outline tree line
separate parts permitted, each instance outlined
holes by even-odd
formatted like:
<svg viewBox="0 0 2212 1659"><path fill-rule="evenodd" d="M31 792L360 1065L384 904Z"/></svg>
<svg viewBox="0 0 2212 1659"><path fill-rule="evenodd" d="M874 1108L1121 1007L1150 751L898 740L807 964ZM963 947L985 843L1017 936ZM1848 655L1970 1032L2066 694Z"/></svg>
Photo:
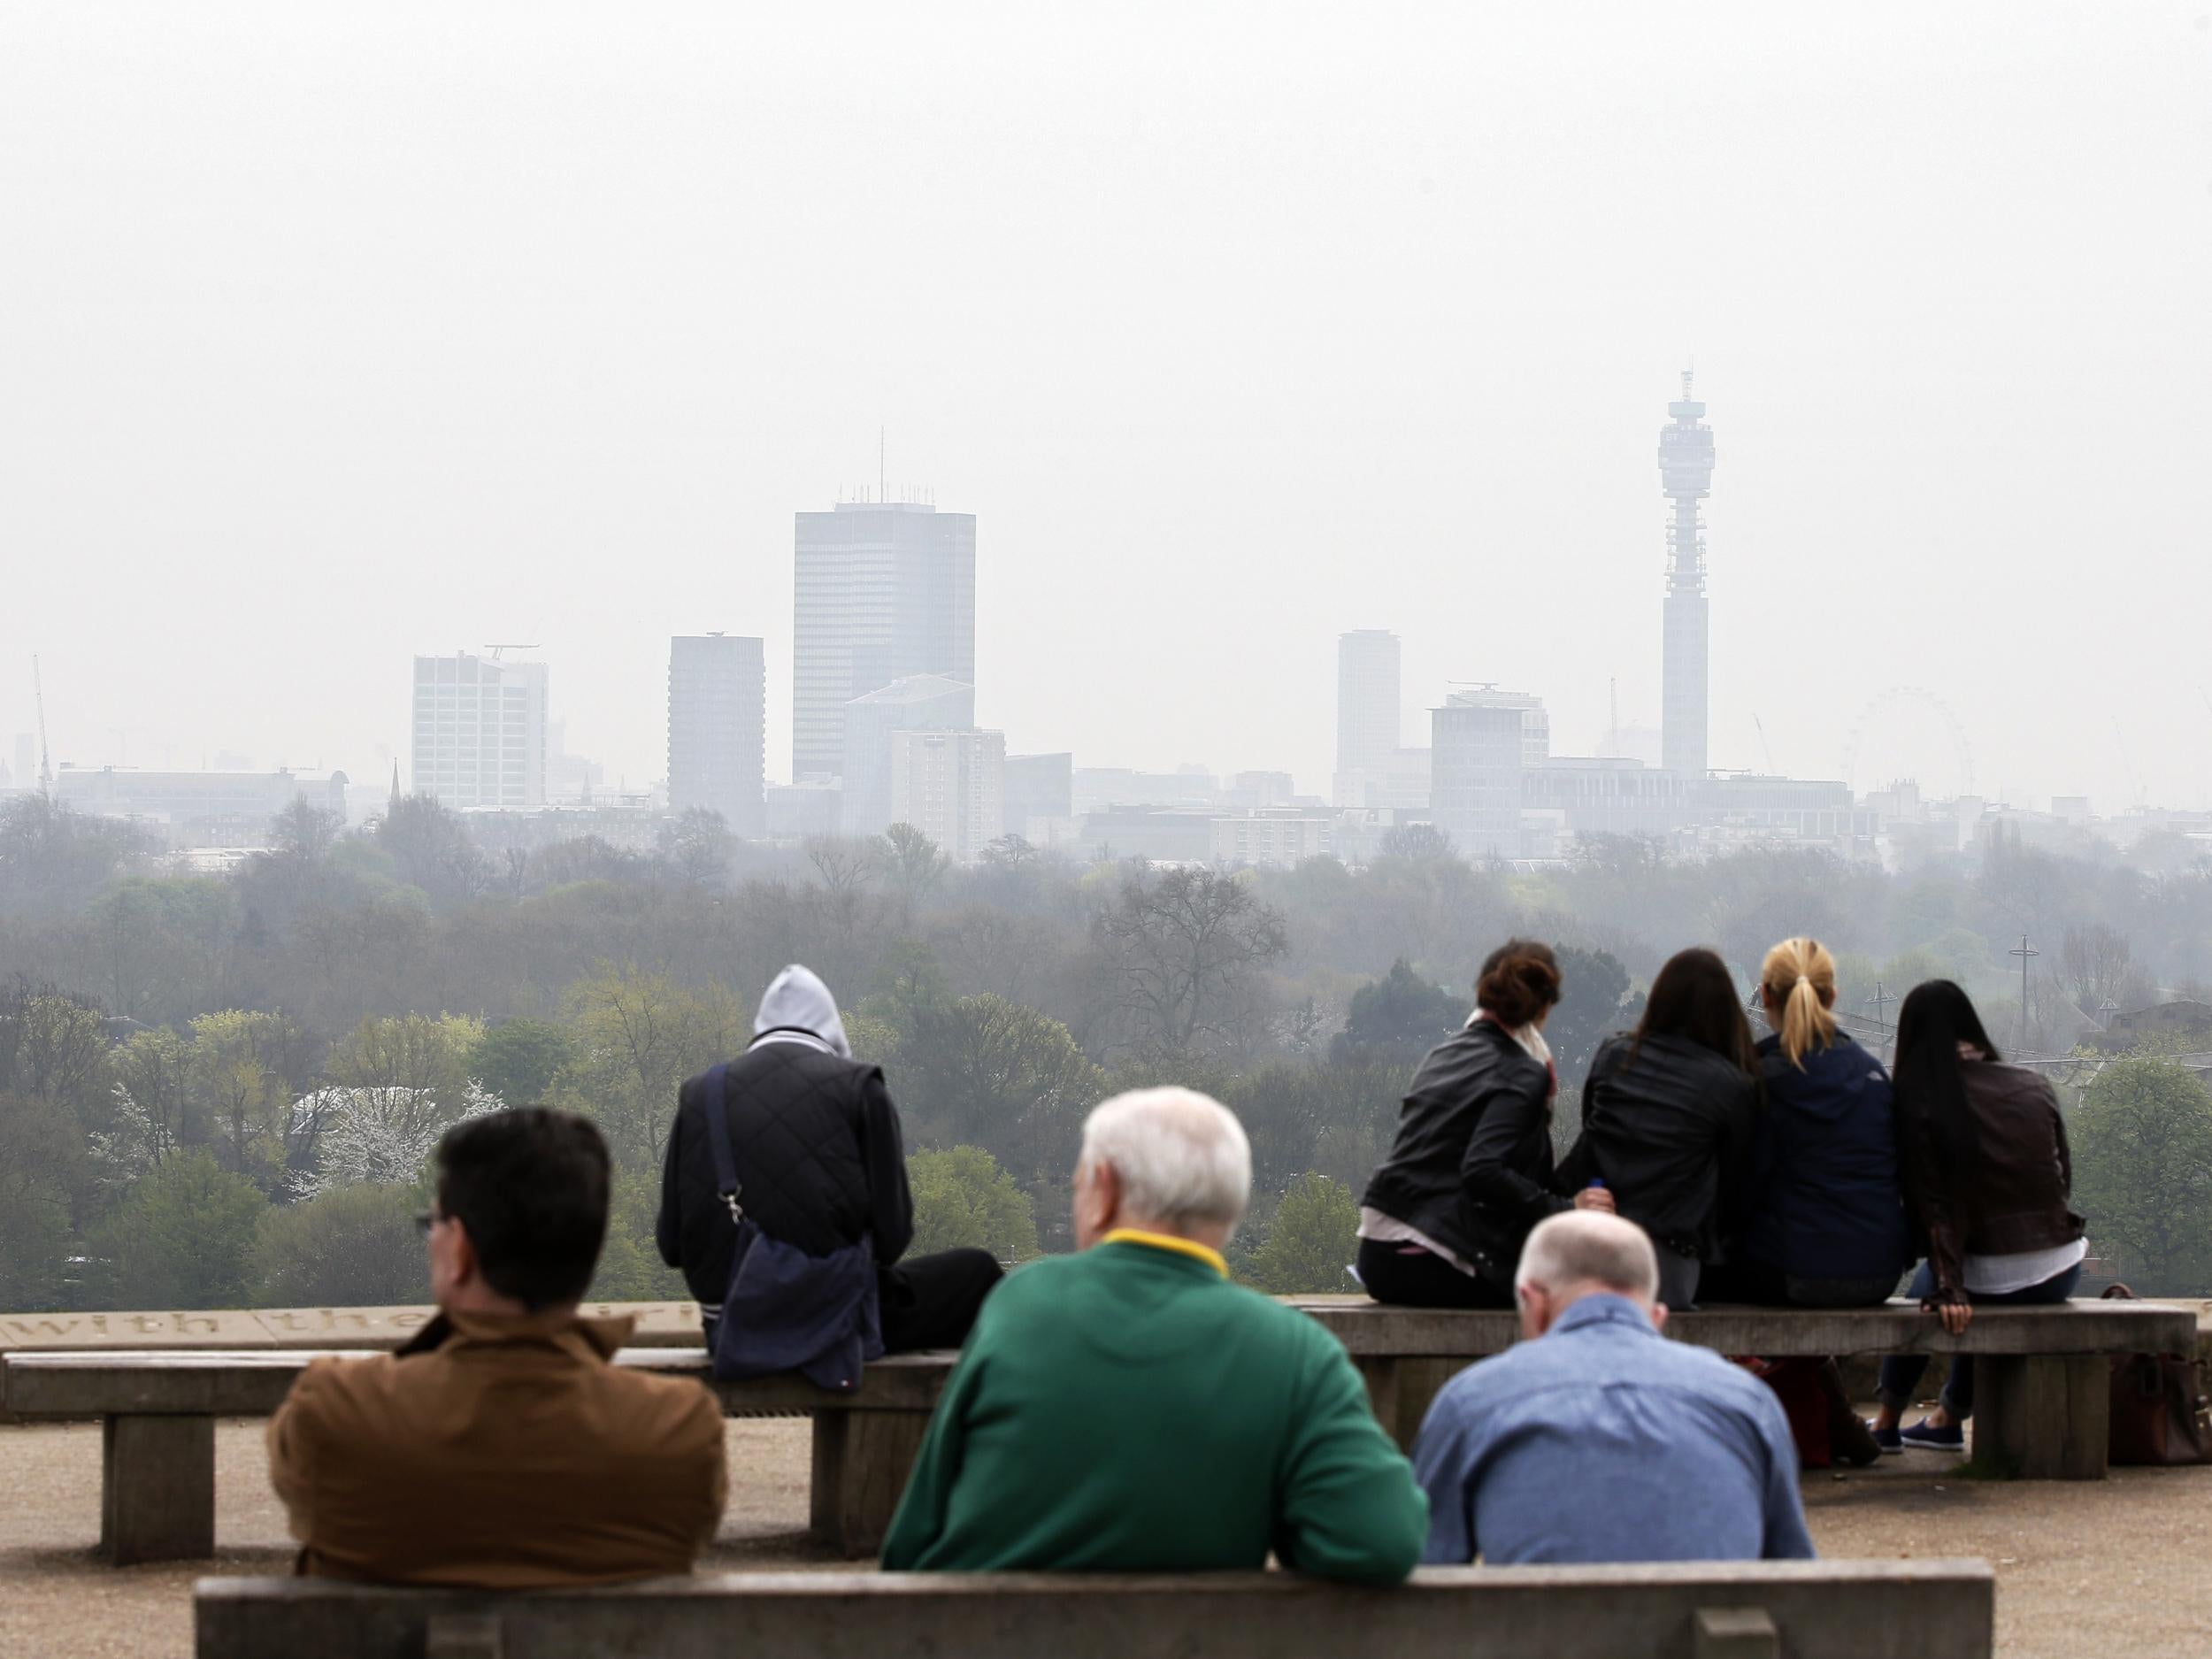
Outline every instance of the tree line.
<svg viewBox="0 0 2212 1659"><path fill-rule="evenodd" d="M1600 1038L1636 1017L1642 985L1675 948L1707 941L1748 978L1774 939L1807 931L1839 952L1847 1011L1872 1026L1918 979L1955 977L1982 1000L1993 1029L2064 1053L2101 1009L2196 993L2212 969L2212 864L2167 850L2139 863L2056 856L2005 841L1891 872L1787 848L1687 863L1629 839L1588 840L1566 865L1533 873L1466 860L1425 826L1394 831L1371 862L1243 871L1066 858L1008 839L973 868L956 868L917 831L774 849L736 841L711 812L674 818L649 853L582 836L534 850L480 845L466 818L412 796L355 831L300 803L274 824L272 848L219 876L171 874L134 828L21 795L0 807L0 1307L285 1304L418 1300L425 1158L439 1133L468 1113L530 1101L584 1111L602 1125L618 1162L615 1216L596 1294L680 1297L651 1245L659 1164L680 1080L744 1047L757 993L786 962L811 965L839 994L856 1053L884 1065L906 1122L923 1242L980 1242L1010 1258L1067 1245L1068 1179L1083 1112L1110 1089L1171 1079L1209 1088L1237 1110L1254 1140L1257 1199L1235 1265L1268 1289L1346 1289L1357 1190L1388 1144L1399 1099L1419 1056L1464 1018L1481 956L1516 931L1558 942L1568 990L1550 1028L1566 1085L1556 1132L1572 1134L1575 1084ZM2212 1102L2187 1067L2156 1055L2107 1066L2072 1112L2092 1230L2154 1289L2199 1288L2211 1273ZM2024 932L2040 941L2024 1006L2012 946Z"/></svg>

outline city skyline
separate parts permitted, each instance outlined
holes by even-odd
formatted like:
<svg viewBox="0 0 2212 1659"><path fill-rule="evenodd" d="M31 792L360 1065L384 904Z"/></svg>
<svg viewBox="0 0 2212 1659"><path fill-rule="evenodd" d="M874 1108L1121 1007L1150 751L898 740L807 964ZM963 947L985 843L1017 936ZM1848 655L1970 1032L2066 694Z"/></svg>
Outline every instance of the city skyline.
<svg viewBox="0 0 2212 1659"><path fill-rule="evenodd" d="M0 63L0 179L26 257L0 267L0 434L12 583L0 621L0 739L37 728L29 662L40 657L54 761L189 766L205 754L382 777L410 742L392 664L407 654L541 641L570 745L632 789L663 773L665 642L714 628L765 641L770 776L789 777L793 511L887 473L983 515L987 574L976 603L978 718L1018 751L1069 749L1097 764L1275 768L1328 794L1335 635L1394 627L1414 701L1476 677L1544 695L1563 749L1588 751L1611 719L1657 726L1663 503L1653 495L1651 414L1686 360L1723 419L1726 471L1709 503L1710 764L1835 777L1866 709L1857 787L1954 769L1939 718L1884 695L1925 687L1965 729L1982 794L2212 804L2199 619L2212 610L2200 436L2212 423L2212 202L2196 163L2212 35L2169 8L2108 8L2027 27L1995 6L1805 12L1736 4L1586 20L1549 10L1408 9L1363 19L1224 3L1164 57L1133 32L1056 30L1018 16L971 30L883 8L857 28L805 13L763 32L698 7L613 50L582 20L455 16L436 50L480 73L424 81L425 37L403 19L142 12L127 30L60 8Z"/></svg>

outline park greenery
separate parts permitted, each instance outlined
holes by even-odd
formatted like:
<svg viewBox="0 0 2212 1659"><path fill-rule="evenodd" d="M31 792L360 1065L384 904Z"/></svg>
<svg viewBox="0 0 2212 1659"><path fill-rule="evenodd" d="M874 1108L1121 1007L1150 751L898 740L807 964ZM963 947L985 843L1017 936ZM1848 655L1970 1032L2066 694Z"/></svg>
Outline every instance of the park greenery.
<svg viewBox="0 0 2212 1659"><path fill-rule="evenodd" d="M920 1248L977 1243L1010 1260L1069 1246L1069 1181L1084 1112L1114 1088L1176 1080L1208 1089L1237 1110L1254 1142L1256 1205L1232 1256L1241 1277L1271 1291L1346 1290L1359 1194L1421 1055L1465 1018L1481 957L1513 932L1557 942L1568 990L1548 1028L1563 1082L1556 1132L1572 1133L1577 1085L1599 1040L1634 1018L1649 978L1674 949L1707 942L1749 979L1773 940L1809 932L1838 950L1849 1022L1878 1034L1911 984L1940 974L1967 985L2004 1046L2062 1056L2095 1036L2101 1012L2195 997L2212 972L2212 861L2153 839L2134 857L2042 852L1999 837L1968 854L1927 854L1893 872L1787 847L1678 861L1643 841L1599 837L1562 865L1531 871L1469 862L1424 826L1394 832L1363 867L1318 857L1287 870L1226 870L1066 858L1008 839L973 868L956 868L915 831L775 849L739 842L708 812L676 818L649 852L583 834L533 851L483 849L461 816L411 796L354 831L300 803L276 821L273 847L220 875L173 874L136 829L19 795L0 816L0 1308L288 1305L419 1300L425 1291L418 1212L436 1137L470 1114L532 1101L587 1113L603 1127L618 1164L613 1218L595 1294L680 1297L651 1241L660 1165L680 1081L745 1047L756 997L780 966L803 961L838 992L856 1054L884 1067L906 1125ZM2179 1051L2082 1064L2078 1091L2062 1076L2083 1209L2101 1257L2147 1292L2202 1291L2212 1279L2212 1098ZM2013 947L2038 941L2024 983Z"/></svg>

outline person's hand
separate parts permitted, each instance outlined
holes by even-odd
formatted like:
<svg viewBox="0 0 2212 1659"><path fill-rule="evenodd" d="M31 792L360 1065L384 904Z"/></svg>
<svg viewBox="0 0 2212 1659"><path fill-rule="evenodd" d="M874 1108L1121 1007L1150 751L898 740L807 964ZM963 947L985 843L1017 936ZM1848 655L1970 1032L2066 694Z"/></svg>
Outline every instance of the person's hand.
<svg viewBox="0 0 2212 1659"><path fill-rule="evenodd" d="M1609 1214L1617 1213L1617 1208L1611 1192L1603 1188L1586 1188L1576 1194L1573 1202L1577 1210L1594 1210Z"/></svg>
<svg viewBox="0 0 2212 1659"><path fill-rule="evenodd" d="M1923 1305L1929 1310L1937 1313L1945 1332L1954 1337L1962 1335L1970 1325L1973 1310L1970 1302L1930 1302Z"/></svg>

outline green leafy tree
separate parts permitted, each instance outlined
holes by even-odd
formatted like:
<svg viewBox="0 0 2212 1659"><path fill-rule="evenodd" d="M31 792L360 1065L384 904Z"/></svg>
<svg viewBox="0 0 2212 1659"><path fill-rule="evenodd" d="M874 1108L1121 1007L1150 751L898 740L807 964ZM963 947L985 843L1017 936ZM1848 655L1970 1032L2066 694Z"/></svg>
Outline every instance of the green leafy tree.
<svg viewBox="0 0 2212 1659"><path fill-rule="evenodd" d="M1307 1173L1291 1184L1276 1208L1263 1240L1249 1258L1248 1277L1258 1288L1275 1294L1342 1292L1356 1288L1346 1271L1357 1253L1358 1208L1350 1188L1321 1174Z"/></svg>
<svg viewBox="0 0 2212 1659"><path fill-rule="evenodd" d="M975 1142L985 1146L1027 1176L1056 1173L1071 1162L1081 1117L1104 1093L1104 1076L1060 1023L1027 1007L989 995L915 1005L908 1012L892 1093L913 1120L918 1139L941 1144Z"/></svg>
<svg viewBox="0 0 2212 1659"><path fill-rule="evenodd" d="M78 814L42 794L23 794L0 804L0 914L49 917L77 914L115 877L138 864L148 849L148 840L136 827L121 821Z"/></svg>
<svg viewBox="0 0 2212 1659"><path fill-rule="evenodd" d="M611 1190L608 1232L587 1300L618 1302L680 1302L690 1300L690 1293L681 1275L661 1261L654 1233L659 1196L657 1180L641 1172L618 1169Z"/></svg>
<svg viewBox="0 0 2212 1659"><path fill-rule="evenodd" d="M1599 1044L1609 1034L1632 1022L1641 1001L1630 998L1630 979L1624 966L1609 952L1561 945L1555 947L1562 978L1562 997L1546 1022L1545 1034L1555 1056L1563 1086L1571 1087L1579 1084Z"/></svg>
<svg viewBox="0 0 2212 1659"><path fill-rule="evenodd" d="M950 860L925 833L909 823L892 824L882 839L883 860L902 916L910 926L916 912L944 881L950 868Z"/></svg>
<svg viewBox="0 0 2212 1659"><path fill-rule="evenodd" d="M459 815L428 795L411 795L395 801L378 821L373 833L376 845L389 856L402 880L421 890L437 907L449 908L479 896L488 889L493 879L492 867L471 838Z"/></svg>
<svg viewBox="0 0 2212 1659"><path fill-rule="evenodd" d="M1002 1261L1021 1262L1040 1253L1033 1201L989 1152L977 1146L963 1145L946 1149L914 1153L906 1160L915 1210L914 1252L925 1253L962 1247L986 1249Z"/></svg>
<svg viewBox="0 0 2212 1659"><path fill-rule="evenodd" d="M465 1056L465 1072L509 1104L520 1105L541 1102L561 1069L576 1058L577 1044L568 1031L549 1022L516 1018L485 1029Z"/></svg>
<svg viewBox="0 0 2212 1659"><path fill-rule="evenodd" d="M268 1202L253 1181L223 1169L208 1151L196 1149L169 1160L135 1186L97 1236L98 1252L106 1264L110 1294L119 1306L146 1309L228 1308L245 1306L253 1242Z"/></svg>
<svg viewBox="0 0 2212 1659"><path fill-rule="evenodd" d="M372 1306L425 1302L429 1295L426 1247L414 1218L426 1201L421 1189L396 1185L365 1184L328 1191L305 1202L269 1209L257 1223L249 1262L249 1281L258 1306Z"/></svg>
<svg viewBox="0 0 2212 1659"><path fill-rule="evenodd" d="M220 1164L231 1173L273 1182L284 1162L292 1096L277 1053L287 1035L283 1016L254 1010L231 1010L201 1016L190 1023L192 1110L205 1114Z"/></svg>
<svg viewBox="0 0 2212 1659"><path fill-rule="evenodd" d="M53 1171L59 1159L30 1156L23 1125L12 1121L13 1102L0 1097L0 1305L12 1310L33 1311L60 1308L66 1301L72 1239L72 1208L67 1187Z"/></svg>
<svg viewBox="0 0 2212 1659"><path fill-rule="evenodd" d="M1430 1049L1463 1023L1470 1010L1463 999L1415 973L1407 961L1401 956L1385 978L1360 987L1352 997L1345 1026L1331 1044L1331 1060L1341 1064L1372 1060L1410 1064L1417 1063Z"/></svg>
<svg viewBox="0 0 2212 1659"><path fill-rule="evenodd" d="M2105 1066L2070 1118L2078 1207L2086 1215L2092 1239L2101 1247L2119 1246L2139 1290L2167 1294L2200 1294L2212 1286L2212 1093L2185 1068L2171 1062L2131 1058Z"/></svg>

